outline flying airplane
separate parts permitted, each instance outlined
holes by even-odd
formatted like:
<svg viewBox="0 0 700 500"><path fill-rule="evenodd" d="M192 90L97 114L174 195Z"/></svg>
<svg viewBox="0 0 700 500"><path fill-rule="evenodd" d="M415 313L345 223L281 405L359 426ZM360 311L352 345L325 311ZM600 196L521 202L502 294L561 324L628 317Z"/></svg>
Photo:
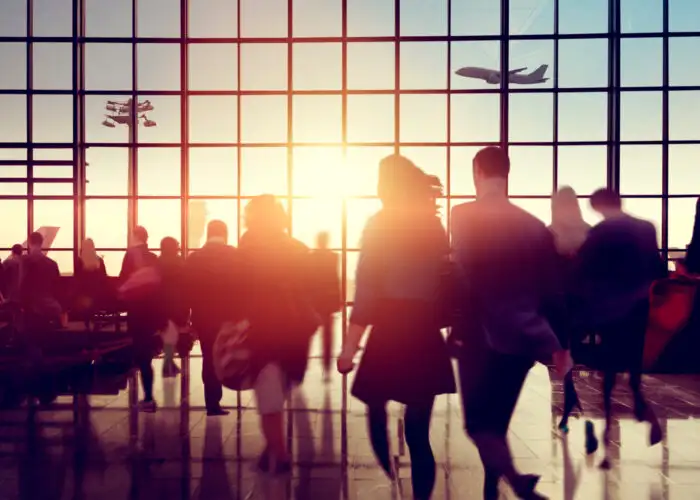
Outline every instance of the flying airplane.
<svg viewBox="0 0 700 500"><path fill-rule="evenodd" d="M36 232L40 233L44 237L43 248L46 253L50 250L61 227L51 226L41 226ZM26 240L22 244L22 246L25 250L28 246L28 241ZM10 256L11 252L7 255Z"/></svg>
<svg viewBox="0 0 700 500"><path fill-rule="evenodd" d="M534 84L543 83L549 80L549 78L543 78L549 66L545 64L528 74L522 74L526 67L515 69L508 72L508 82L516 84ZM500 84L501 80L501 71L477 67L464 67L457 70L455 73L460 76L484 80L490 84Z"/></svg>

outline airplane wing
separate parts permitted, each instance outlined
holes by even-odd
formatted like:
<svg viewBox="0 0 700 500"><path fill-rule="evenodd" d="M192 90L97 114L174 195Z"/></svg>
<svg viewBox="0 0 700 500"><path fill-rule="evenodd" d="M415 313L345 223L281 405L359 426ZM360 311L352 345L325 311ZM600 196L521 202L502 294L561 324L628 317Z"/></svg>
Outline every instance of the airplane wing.
<svg viewBox="0 0 700 500"><path fill-rule="evenodd" d="M527 69L527 67L522 67L524 68L520 68L512 70L509 71L509 75L511 75L519 73Z"/></svg>

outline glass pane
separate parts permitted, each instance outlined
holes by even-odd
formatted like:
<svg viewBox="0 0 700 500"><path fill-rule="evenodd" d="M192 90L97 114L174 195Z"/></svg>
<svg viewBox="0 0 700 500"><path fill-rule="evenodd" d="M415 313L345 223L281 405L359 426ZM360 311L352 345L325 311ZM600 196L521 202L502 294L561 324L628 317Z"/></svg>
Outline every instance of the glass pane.
<svg viewBox="0 0 700 500"><path fill-rule="evenodd" d="M99 148L91 147L86 150L86 194L89 196L128 196L128 173L129 151L127 148Z"/></svg>
<svg viewBox="0 0 700 500"><path fill-rule="evenodd" d="M13 71L4 71L0 72L0 90L6 90L25 89L27 81L26 76L26 67L27 63L26 50L26 45L22 43L6 43L0 43L0 67L5 68L13 68Z"/></svg>
<svg viewBox="0 0 700 500"><path fill-rule="evenodd" d="M138 90L156 90L161 91L172 90L180 90L180 57L180 46L177 44L163 44L141 43L136 46L138 51L137 58L138 63L137 80Z"/></svg>
<svg viewBox="0 0 700 500"><path fill-rule="evenodd" d="M75 255L73 251L60 251L52 250L47 252L47 256L52 259L57 263L61 276L68 276L74 274L74 257Z"/></svg>
<svg viewBox="0 0 700 500"><path fill-rule="evenodd" d="M73 85L73 75L72 44L66 43L36 43L33 47L33 85L35 89L52 90L59 90L72 89Z"/></svg>
<svg viewBox="0 0 700 500"><path fill-rule="evenodd" d="M669 2L669 29L673 32L687 32L700 31L700 4L688 1L675 2Z"/></svg>
<svg viewBox="0 0 700 500"><path fill-rule="evenodd" d="M287 168L287 147L261 148L246 148L241 149L241 196L253 196L263 194L286 195L288 187Z"/></svg>
<svg viewBox="0 0 700 500"><path fill-rule="evenodd" d="M139 148L137 168L138 176L138 195L155 196L181 196L181 148Z"/></svg>
<svg viewBox="0 0 700 500"><path fill-rule="evenodd" d="M549 197L545 199L515 199L511 198L511 202L525 210L539 219L547 225L551 225L551 200Z"/></svg>
<svg viewBox="0 0 700 500"><path fill-rule="evenodd" d="M60 183L53 182L49 183L43 183L37 180L33 187L33 194L36 196L72 196L74 191L72 182Z"/></svg>
<svg viewBox="0 0 700 500"><path fill-rule="evenodd" d="M26 200L0 200L0 212L4 214L12 214L12 217L4 217L2 228L0 232L0 248L11 248L14 244L23 243L27 238L27 226L28 212ZM2 261L6 257L2 255Z"/></svg>
<svg viewBox="0 0 700 500"><path fill-rule="evenodd" d="M73 248L74 216L74 204L72 200L34 200L34 217L33 226L35 231L44 226L59 228L58 232L53 243L52 248Z"/></svg>
<svg viewBox="0 0 700 500"><path fill-rule="evenodd" d="M298 90L340 90L342 85L342 47L340 43L304 43L293 46L293 89Z"/></svg>
<svg viewBox="0 0 700 500"><path fill-rule="evenodd" d="M87 90L97 90L108 91L112 90L125 91L132 89L132 48L130 44L113 43L85 43L85 86Z"/></svg>
<svg viewBox="0 0 700 500"><path fill-rule="evenodd" d="M73 0L33 0L32 10L33 32L33 36L42 36L59 37L72 36L73 31L72 6Z"/></svg>
<svg viewBox="0 0 700 500"><path fill-rule="evenodd" d="M161 240L166 237L172 237L179 241L181 240L181 201L178 199L138 199L138 224L145 227L149 234L149 239L148 244L150 248L159 248Z"/></svg>
<svg viewBox="0 0 700 500"><path fill-rule="evenodd" d="M3 114L6 118L0 121L0 142L25 142L27 139L26 133L27 121L27 109L26 105L27 101L26 96L18 95L4 95L0 94L0 107L3 111Z"/></svg>
<svg viewBox="0 0 700 500"><path fill-rule="evenodd" d="M582 142L607 141L608 103L608 93L564 93L559 95L559 141Z"/></svg>
<svg viewBox="0 0 700 500"><path fill-rule="evenodd" d="M237 121L237 98L233 96L191 96L189 101L190 107L189 111L190 123L190 141L201 143L233 143L238 140Z"/></svg>
<svg viewBox="0 0 700 500"><path fill-rule="evenodd" d="M128 244L128 204L127 200L94 199L87 199L85 207L85 236L94 240L96 247L101 248L126 248Z"/></svg>
<svg viewBox="0 0 700 500"><path fill-rule="evenodd" d="M346 253L346 273L347 277L346 286L346 300L350 302L354 301L355 292L356 274L357 266L359 259L359 252L355 251L350 251Z"/></svg>
<svg viewBox="0 0 700 500"><path fill-rule="evenodd" d="M238 53L238 48L236 44L208 44L195 44L189 45L189 89L197 91L225 91L237 89L238 67L237 61Z"/></svg>
<svg viewBox="0 0 700 500"><path fill-rule="evenodd" d="M627 33L642 33L661 32L663 29L663 0L620 0L621 4L621 22L622 32Z"/></svg>
<svg viewBox="0 0 700 500"><path fill-rule="evenodd" d="M571 40L565 39L559 41L558 76L558 83L560 87L608 87L608 39L591 39Z"/></svg>
<svg viewBox="0 0 700 500"><path fill-rule="evenodd" d="M188 244L189 249L199 248L206 242L206 227L209 222L213 220L218 220L223 221L227 225L229 236L229 244L237 245L238 217L238 200L214 199L206 200L198 199L189 201Z"/></svg>
<svg viewBox="0 0 700 500"><path fill-rule="evenodd" d="M341 0L305 0L292 2L293 6L293 36L298 37L340 37L342 34L342 4Z"/></svg>
<svg viewBox="0 0 700 500"><path fill-rule="evenodd" d="M652 141L661 139L662 97L662 92L621 92L621 115L620 120L621 136L621 140L626 141Z"/></svg>
<svg viewBox="0 0 700 500"><path fill-rule="evenodd" d="M693 229L697 202L695 198L681 198L677 199L672 199L668 200L668 244L669 248L680 249L685 249L690 242L692 238Z"/></svg>
<svg viewBox="0 0 700 500"><path fill-rule="evenodd" d="M669 146L669 194L700 194L700 177L698 174L698 158L700 158L700 144L673 144Z"/></svg>
<svg viewBox="0 0 700 500"><path fill-rule="evenodd" d="M671 140L700 140L700 123L697 118L700 111L700 91L677 91L669 93L669 135Z"/></svg>
<svg viewBox="0 0 700 500"><path fill-rule="evenodd" d="M276 95L247 95L241 97L241 141L247 143L286 143L288 130L287 103L287 97Z"/></svg>
<svg viewBox="0 0 700 500"><path fill-rule="evenodd" d="M33 120L32 124L33 132L33 142L39 142L56 143L73 141L74 107L73 97L69 95L35 95L33 98Z"/></svg>
<svg viewBox="0 0 700 500"><path fill-rule="evenodd" d="M498 35L501 31L501 21L500 2L494 2L490 0L470 0L469 2L463 1L452 2L451 7L451 31L452 35Z"/></svg>
<svg viewBox="0 0 700 500"><path fill-rule="evenodd" d="M241 90L287 90L287 46L283 44L249 44L241 44L240 79ZM265 61L265 64L260 64L260 61Z"/></svg>
<svg viewBox="0 0 700 500"><path fill-rule="evenodd" d="M620 146L620 191L623 195L628 194L632 195L641 194L662 194L662 147L655 145L645 145L641 146Z"/></svg>
<svg viewBox="0 0 700 500"><path fill-rule="evenodd" d="M85 96L85 119L86 138L88 142L113 143L128 143L129 139L129 134L128 125L130 121L127 117L129 116L127 97L123 96L91 95ZM116 123L113 119L107 117L116 117L124 123ZM119 110L124 111L120 114Z"/></svg>
<svg viewBox="0 0 700 500"><path fill-rule="evenodd" d="M132 2L116 2L112 0L86 0L85 4L86 14L86 32L88 37L131 37L132 33Z"/></svg>
<svg viewBox="0 0 700 500"><path fill-rule="evenodd" d="M152 107L154 111L142 115L139 122L138 139L139 143L177 143L181 142L181 129L180 125L181 115L180 109L181 99L179 96L155 96L141 95L139 99L140 104L149 103Z"/></svg>
<svg viewBox="0 0 700 500"><path fill-rule="evenodd" d="M558 151L558 186L571 186L580 196L588 196L598 189L607 185L607 146L559 146Z"/></svg>
<svg viewBox="0 0 700 500"><path fill-rule="evenodd" d="M447 35L448 31L448 0L402 0L400 11L400 36L442 36Z"/></svg>
<svg viewBox="0 0 700 500"><path fill-rule="evenodd" d="M509 101L508 113L509 117L508 132L510 141L517 142L551 142L553 138L553 95L549 93L533 94L512 94L508 95Z"/></svg>
<svg viewBox="0 0 700 500"><path fill-rule="evenodd" d="M626 211L635 216L653 223L657 231L657 244L661 246L661 239L662 223L661 216L662 202L660 198L628 198L623 200L623 206Z"/></svg>
<svg viewBox="0 0 700 500"><path fill-rule="evenodd" d="M293 196L311 196L332 199L341 199L344 194L344 183L343 152L341 147L293 147Z"/></svg>
<svg viewBox="0 0 700 500"><path fill-rule="evenodd" d="M201 148L197 147L189 149L189 194L196 196L231 196L237 194L238 187L238 153L237 148Z"/></svg>
<svg viewBox="0 0 700 500"><path fill-rule="evenodd" d="M460 146L451 148L450 167L450 176L451 180L450 191L449 195L462 196L471 196L475 195L475 190L473 178L473 158L482 147L478 146Z"/></svg>
<svg viewBox="0 0 700 500"><path fill-rule="evenodd" d="M566 34L605 33L608 31L608 20L609 0L589 0L584 3L577 0L558 0L559 28L559 33Z"/></svg>
<svg viewBox="0 0 700 500"><path fill-rule="evenodd" d="M354 90L376 90L393 89L395 85L395 50L394 43L378 42L347 43L347 88Z"/></svg>
<svg viewBox="0 0 700 500"><path fill-rule="evenodd" d="M319 143L340 142L342 135L342 101L340 96L319 96L295 95L293 99L293 126L292 131L293 141L299 143Z"/></svg>
<svg viewBox="0 0 700 500"><path fill-rule="evenodd" d="M352 142L370 143L375 142L394 142L395 132L394 95L348 95L347 100L347 141Z"/></svg>
<svg viewBox="0 0 700 500"><path fill-rule="evenodd" d="M261 38L284 37L288 36L288 0L239 0L241 36L249 38Z"/></svg>
<svg viewBox="0 0 700 500"><path fill-rule="evenodd" d="M538 34L549 34L554 32L554 0L509 0L510 10L509 17L510 33L515 35Z"/></svg>
<svg viewBox="0 0 700 500"><path fill-rule="evenodd" d="M125 251L106 251L97 249L98 256L102 257L105 264L106 270L108 275L116 277L120 275L121 268L125 253Z"/></svg>
<svg viewBox="0 0 700 500"><path fill-rule="evenodd" d="M395 0L354 0L347 3L347 28L348 36L355 37L390 36L394 36L395 32L395 19L394 6Z"/></svg>
<svg viewBox="0 0 700 500"><path fill-rule="evenodd" d="M400 153L411 160L427 174L437 176L441 181L443 188L443 193L446 189L447 183L447 148L439 146L437 147L432 146L426 147L422 146L414 147L408 147L404 146L400 148Z"/></svg>
<svg viewBox="0 0 700 500"><path fill-rule="evenodd" d="M621 44L621 85L625 87L644 86L662 86L662 76L663 46L661 38L636 38L634 39L622 39Z"/></svg>
<svg viewBox="0 0 700 500"><path fill-rule="evenodd" d="M695 66L695 57L700 51L700 37L682 37L678 38L670 38L669 43L669 84L672 86L695 86L700 85L700 75Z"/></svg>
<svg viewBox="0 0 700 500"><path fill-rule="evenodd" d="M347 203L347 224L346 228L347 232L347 248L360 248L362 232L366 223L369 218L381 209L381 201L377 198L372 199L350 199Z"/></svg>
<svg viewBox="0 0 700 500"><path fill-rule="evenodd" d="M27 13L27 0L4 0L0 7L0 36L18 36L22 37L27 35L26 31L27 21L26 15Z"/></svg>
<svg viewBox="0 0 700 500"><path fill-rule="evenodd" d="M188 6L189 36L194 37L219 38L233 38L237 36L237 25L238 7L237 2L228 0L198 0L195 2L190 2Z"/></svg>
<svg viewBox="0 0 700 500"><path fill-rule="evenodd" d="M345 191L347 196L376 196L377 192L378 174L378 166L381 159L394 153L394 148L390 146L372 146L366 147L363 146L359 147L348 147L346 151L346 161L345 161L347 173Z"/></svg>
<svg viewBox="0 0 700 500"><path fill-rule="evenodd" d="M402 94L400 98L400 142L435 142L442 143L447 142L447 97L443 94ZM430 126L426 127L427 122Z"/></svg>
<svg viewBox="0 0 700 500"><path fill-rule="evenodd" d="M28 192L28 185L24 182L0 182L0 196L4 196L8 195L13 196L27 196ZM9 167L0 167L0 177L10 177L3 169ZM26 178L26 167L19 167L24 170L21 176ZM2 246L0 243L0 249Z"/></svg>
<svg viewBox="0 0 700 500"><path fill-rule="evenodd" d="M401 89L447 89L448 64L448 44L444 42L402 42L400 46L400 83Z"/></svg>
<svg viewBox="0 0 700 500"><path fill-rule="evenodd" d="M480 94L476 95L460 94L451 96L451 134L450 141L455 142L498 142L500 137L500 96L496 94ZM478 116L480 120L470 120L464 118Z"/></svg>
<svg viewBox="0 0 700 500"><path fill-rule="evenodd" d="M142 37L167 38L180 37L181 32L180 21L180 0L159 0L155 1L139 1L134 4L138 7L137 14L138 18L137 29L137 36Z"/></svg>
<svg viewBox="0 0 700 500"><path fill-rule="evenodd" d="M511 79L510 84L516 88L523 85L529 88L553 88L553 82L552 78L554 61L554 46L552 40L521 40L519 41L511 41L509 49L509 71L513 71L523 69L518 73L522 76L533 74L532 78L527 79L523 82Z"/></svg>
<svg viewBox="0 0 700 500"><path fill-rule="evenodd" d="M297 199L293 200L292 219L292 236L312 248L316 247L317 233L324 231L328 232L330 236L329 247L338 249L341 245L342 213L342 202L340 198L335 199L326 198L322 199Z"/></svg>
<svg viewBox="0 0 700 500"><path fill-rule="evenodd" d="M452 89L488 89L499 90L499 79L490 82L484 79L465 76L458 74L469 69L484 69L496 71L500 71L500 42L496 41L470 41L468 42L452 42L451 47L450 76Z"/></svg>
<svg viewBox="0 0 700 500"><path fill-rule="evenodd" d="M511 170L508 183L508 190L510 195L550 195L553 189L554 182L553 151L553 147L525 146L520 147L512 146L508 151L511 162Z"/></svg>

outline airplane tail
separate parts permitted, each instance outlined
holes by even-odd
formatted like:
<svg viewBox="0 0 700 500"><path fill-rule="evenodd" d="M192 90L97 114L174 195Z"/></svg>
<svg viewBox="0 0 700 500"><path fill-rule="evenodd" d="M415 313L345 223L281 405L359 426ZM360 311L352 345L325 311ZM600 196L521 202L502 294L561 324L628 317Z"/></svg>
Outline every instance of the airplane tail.
<svg viewBox="0 0 700 500"><path fill-rule="evenodd" d="M544 64L535 69L531 74L527 75L533 79L541 80L544 80L544 76L548 68L548 65Z"/></svg>
<svg viewBox="0 0 700 500"><path fill-rule="evenodd" d="M60 229L60 227L52 226L42 226L36 231L43 236L44 240L43 245L44 252L48 253L51 248ZM28 241L26 240L21 244L24 249L28 248Z"/></svg>

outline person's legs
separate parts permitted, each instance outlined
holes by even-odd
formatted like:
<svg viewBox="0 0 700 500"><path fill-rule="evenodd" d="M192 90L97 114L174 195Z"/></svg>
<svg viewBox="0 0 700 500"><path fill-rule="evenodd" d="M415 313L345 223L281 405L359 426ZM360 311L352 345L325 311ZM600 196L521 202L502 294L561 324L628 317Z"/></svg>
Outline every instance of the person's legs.
<svg viewBox="0 0 700 500"><path fill-rule="evenodd" d="M391 463L390 448L388 432L388 417L386 411L386 403L368 405L367 412L367 418L370 441L376 458L382 468L390 478L394 478L393 468Z"/></svg>
<svg viewBox="0 0 700 500"><path fill-rule="evenodd" d="M323 367L326 378L330 377L333 353L333 316L329 314L325 314L323 317L323 322L321 327L322 343Z"/></svg>
<svg viewBox="0 0 700 500"><path fill-rule="evenodd" d="M430 499L435 483L436 471L436 465L430 442L430 423L434 399L422 405L407 405L405 413L405 435L411 459L412 482L414 495L414 499L419 500Z"/></svg>
<svg viewBox="0 0 700 500"><path fill-rule="evenodd" d="M203 335L200 331L200 345L202 353L202 379L204 387L205 403L208 416L214 416L225 415L229 412L221 409L221 401L223 394L222 384L217 377L213 362L213 348L215 341L215 335L205 331Z"/></svg>
<svg viewBox="0 0 700 500"><path fill-rule="evenodd" d="M562 418L559 424L559 428L568 433L568 420L572 411L578 406L580 410L582 410L579 398L574 384L572 371L569 371L566 375L563 382L565 399L564 404L564 409Z"/></svg>
<svg viewBox="0 0 700 500"><path fill-rule="evenodd" d="M258 410L261 417L261 428L266 441L266 447L259 465L264 469L270 468L276 472L288 472L290 468L290 460L288 454L284 429L284 406L287 395L287 383L285 374L277 363L270 363L263 368L258 375L254 387Z"/></svg>

